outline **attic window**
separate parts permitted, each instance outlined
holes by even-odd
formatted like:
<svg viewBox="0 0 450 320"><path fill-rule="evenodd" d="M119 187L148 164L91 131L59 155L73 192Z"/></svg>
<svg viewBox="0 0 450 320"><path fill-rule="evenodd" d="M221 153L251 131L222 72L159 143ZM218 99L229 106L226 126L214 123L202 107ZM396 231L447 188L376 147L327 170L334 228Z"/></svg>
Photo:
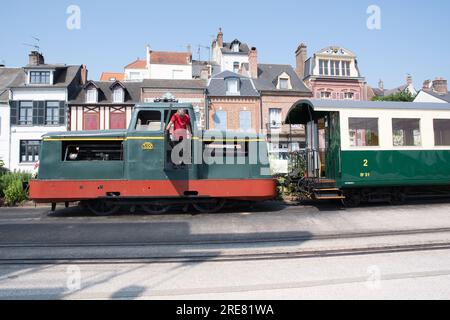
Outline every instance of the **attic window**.
<svg viewBox="0 0 450 320"><path fill-rule="evenodd" d="M232 47L232 51L235 52L239 52L239 44L240 43L237 42L233 43Z"/></svg>
<svg viewBox="0 0 450 320"><path fill-rule="evenodd" d="M98 101L98 93L96 88L92 87L88 89L87 88L86 95L86 103L97 103Z"/></svg>
<svg viewBox="0 0 450 320"><path fill-rule="evenodd" d="M280 78L279 81L279 89L286 90L290 89L289 83L289 79L287 78Z"/></svg>
<svg viewBox="0 0 450 320"><path fill-rule="evenodd" d="M226 80L227 94L228 95L238 95L239 93L239 79L237 78L230 78Z"/></svg>
<svg viewBox="0 0 450 320"><path fill-rule="evenodd" d="M113 102L116 103L123 103L124 101L124 91L122 87L118 86L113 90Z"/></svg>

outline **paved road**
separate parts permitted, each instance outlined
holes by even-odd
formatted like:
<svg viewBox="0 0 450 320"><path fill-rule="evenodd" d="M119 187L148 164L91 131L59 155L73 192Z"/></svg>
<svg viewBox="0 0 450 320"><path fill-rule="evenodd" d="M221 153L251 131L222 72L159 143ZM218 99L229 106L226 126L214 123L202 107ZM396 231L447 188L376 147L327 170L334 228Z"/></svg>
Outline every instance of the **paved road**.
<svg viewBox="0 0 450 320"><path fill-rule="evenodd" d="M361 298L389 299L404 298L450 298L450 250L417 251L374 254L282 259L238 259L234 261L220 261L221 255L263 252L284 253L314 250L321 251L332 248L348 248L440 242L450 243L450 202L422 202L397 207L375 206L346 210L333 205L287 207L276 203L260 204L251 210L244 207L213 215L174 214L157 216L140 214L109 217L95 217L78 208L62 209L52 214L46 208L26 209L0 209L0 298L101 299L117 298L170 299L174 298L227 299L241 298L246 299ZM203 259L157 263L139 260L144 257L157 257L203 255L209 255ZM354 236L342 239L336 238L337 234L353 234ZM393 230L404 230L403 234L390 235ZM31 259L31 264L24 264L24 259Z"/></svg>

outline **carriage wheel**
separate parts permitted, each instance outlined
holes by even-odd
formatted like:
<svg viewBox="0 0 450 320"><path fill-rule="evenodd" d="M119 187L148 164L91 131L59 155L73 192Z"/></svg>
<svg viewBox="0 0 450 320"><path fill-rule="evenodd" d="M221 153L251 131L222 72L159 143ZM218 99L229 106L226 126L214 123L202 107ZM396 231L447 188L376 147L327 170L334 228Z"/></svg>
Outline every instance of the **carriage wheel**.
<svg viewBox="0 0 450 320"><path fill-rule="evenodd" d="M361 196L359 193L355 192L349 192L344 194L346 198L341 200L343 205L347 208L354 208L358 207L361 203Z"/></svg>
<svg viewBox="0 0 450 320"><path fill-rule="evenodd" d="M171 206L169 205L150 204L149 204L145 205L141 205L141 207L146 213L151 214L162 214L168 212L171 208Z"/></svg>
<svg viewBox="0 0 450 320"><path fill-rule="evenodd" d="M215 213L221 210L224 206L227 200L223 199L214 199L214 200L210 202L200 203L194 203L193 205L195 209L201 213Z"/></svg>
<svg viewBox="0 0 450 320"><path fill-rule="evenodd" d="M400 190L397 190L396 192L395 190L391 196L390 204L393 205L401 205L405 203L406 201L406 196L404 192Z"/></svg>
<svg viewBox="0 0 450 320"><path fill-rule="evenodd" d="M112 203L109 203L105 201L101 200L93 200L95 201L90 201L86 203L88 209L93 213L98 216L107 216L112 215L117 212L120 208L120 205Z"/></svg>

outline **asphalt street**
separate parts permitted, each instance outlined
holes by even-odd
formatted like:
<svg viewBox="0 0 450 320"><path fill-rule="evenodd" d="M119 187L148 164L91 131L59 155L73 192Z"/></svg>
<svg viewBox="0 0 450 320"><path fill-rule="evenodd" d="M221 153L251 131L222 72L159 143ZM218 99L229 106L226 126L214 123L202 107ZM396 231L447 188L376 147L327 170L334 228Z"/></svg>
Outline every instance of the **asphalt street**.
<svg viewBox="0 0 450 320"><path fill-rule="evenodd" d="M450 297L450 251L446 246L450 244L450 201L427 201L412 203L402 206L373 205L355 209L344 209L333 203L319 205L288 206L278 203L261 203L252 208L244 207L230 208L221 213L209 215L176 212L159 216L125 213L110 217L95 217L79 208L58 209L55 213L44 207L34 208L0 208L0 299L201 299L398 299L446 299ZM385 248L393 248L391 253Z"/></svg>

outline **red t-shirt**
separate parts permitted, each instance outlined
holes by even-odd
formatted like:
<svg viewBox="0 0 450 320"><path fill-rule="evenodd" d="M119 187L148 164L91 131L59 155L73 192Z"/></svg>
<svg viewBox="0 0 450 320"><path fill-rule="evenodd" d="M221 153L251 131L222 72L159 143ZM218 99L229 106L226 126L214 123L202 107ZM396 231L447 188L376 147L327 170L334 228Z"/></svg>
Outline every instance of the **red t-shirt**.
<svg viewBox="0 0 450 320"><path fill-rule="evenodd" d="M172 116L171 121L173 123L174 127L174 137L178 139L179 138L181 137L186 138L187 136L187 129L189 124L190 126L190 119L188 115L186 114L182 117L177 113Z"/></svg>

